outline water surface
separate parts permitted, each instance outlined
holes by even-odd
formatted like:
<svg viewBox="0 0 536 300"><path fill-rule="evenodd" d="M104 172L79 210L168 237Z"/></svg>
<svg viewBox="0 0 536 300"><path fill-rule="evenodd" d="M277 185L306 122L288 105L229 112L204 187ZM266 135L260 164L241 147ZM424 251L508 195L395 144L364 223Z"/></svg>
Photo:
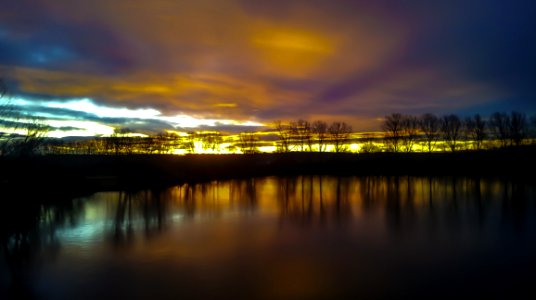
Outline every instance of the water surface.
<svg viewBox="0 0 536 300"><path fill-rule="evenodd" d="M59 205L32 205L11 212L19 215L3 227L0 263L1 298L22 296L43 299L151 298L156 299L202 298L293 299L376 298L406 298L416 296L440 298L479 296L516 298L527 292L534 297L533 276L536 265L536 188L532 185L496 179L387 177L335 177L303 176L289 178L273 177L188 184L156 190L100 192Z"/></svg>

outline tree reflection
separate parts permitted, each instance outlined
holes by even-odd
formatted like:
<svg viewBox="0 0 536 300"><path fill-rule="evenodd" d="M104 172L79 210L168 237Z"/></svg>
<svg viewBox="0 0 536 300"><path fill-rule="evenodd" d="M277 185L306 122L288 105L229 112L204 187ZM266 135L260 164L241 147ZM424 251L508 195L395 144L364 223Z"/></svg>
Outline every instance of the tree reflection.
<svg viewBox="0 0 536 300"><path fill-rule="evenodd" d="M145 232L148 237L152 236L152 235L162 231L166 228L167 224L168 208L168 202L162 190L158 190L145 191L147 201L144 201L142 206Z"/></svg>
<svg viewBox="0 0 536 300"><path fill-rule="evenodd" d="M533 213L534 187L525 183L506 180L494 180L477 178L461 178L457 177L441 178L428 177L424 178L414 177L363 177L357 179L359 188L357 197L364 214L371 216L379 214L378 210L383 211L386 224L393 233L400 234L410 232L415 229L429 231L435 234L439 230L457 233L467 229L469 224L476 224L476 228L483 229L490 226L497 226L498 219L489 216L501 216L501 224L511 224L515 230L521 230L526 227L526 219Z"/></svg>
<svg viewBox="0 0 536 300"><path fill-rule="evenodd" d="M249 179L239 180L234 180L229 183L229 198L232 205L236 203L242 212L243 211L250 213L254 212L257 208L258 204L256 188L256 180L254 177Z"/></svg>
<svg viewBox="0 0 536 300"><path fill-rule="evenodd" d="M112 240L115 246L119 246L132 243L134 238L133 223L133 213L132 202L133 194L129 192L120 192L119 197L115 211L115 215L114 219Z"/></svg>
<svg viewBox="0 0 536 300"><path fill-rule="evenodd" d="M200 217L220 218L227 212L236 208L241 212L250 213L255 212L258 206L257 191L257 180L253 178L241 180L233 180L222 182L217 181L202 183L187 183L173 188L175 191L170 194L166 192L165 196L168 202L172 202L177 213L189 220Z"/></svg>
<svg viewBox="0 0 536 300"><path fill-rule="evenodd" d="M517 231L520 232L524 230L526 223L527 216L531 209L527 200L529 198L527 187L523 184L508 182L503 182L502 185L503 192L502 207L502 222L511 226Z"/></svg>
<svg viewBox="0 0 536 300"><path fill-rule="evenodd" d="M117 192L117 199L112 203L113 225L110 229L109 235L114 246L128 246L135 242L138 235L142 234L146 238L151 238L166 229L169 217L169 212L168 205L170 195L161 190L156 189L154 190L147 190L134 192L132 191L125 191Z"/></svg>
<svg viewBox="0 0 536 300"><path fill-rule="evenodd" d="M65 242L64 229L101 222L102 227L94 226L92 234L104 237L105 245L119 251L129 251L149 239L163 243L162 233L171 228L185 224L196 226L195 220L220 220L245 218L255 221L257 216L269 221L275 212L277 223L285 230L291 228L308 234L321 227L340 233L347 230L370 232L379 239L383 233L394 241L409 241L403 237L420 238L425 241L461 241L464 235L477 239L490 232L497 235L497 228L508 233L508 237L516 238L510 231L519 233L534 225L535 205L535 189L532 183L500 179L449 177L410 177L406 176L374 177L297 176L285 177L255 178L197 183L186 183L174 187L159 189L97 193L87 198L74 200L69 196L55 196L57 204L45 204L37 200L37 195L21 195L20 191L7 195L0 208L0 238L2 258L0 262L0 283L10 289L10 297L30 297L32 277L43 263L56 259L69 244ZM227 230L226 234L239 234L240 230ZM220 223L207 222L207 228Z"/></svg>
<svg viewBox="0 0 536 300"><path fill-rule="evenodd" d="M352 204L350 200L351 196L350 186L351 182L351 178L345 177L341 178L337 177L336 182L335 215L335 221L340 224L345 223L351 219L353 214L352 213Z"/></svg>
<svg viewBox="0 0 536 300"><path fill-rule="evenodd" d="M281 220L285 222L287 221L304 226L319 225L323 226L332 223L342 223L351 220L353 212L351 200L352 195L350 190L352 179L320 176L299 176L301 177L281 178L277 180L278 192L277 196Z"/></svg>
<svg viewBox="0 0 536 300"><path fill-rule="evenodd" d="M54 260L59 253L61 246L57 233L58 228L76 226L78 218L83 210L83 204L79 201L65 201L62 195L54 195L58 202L63 204L42 204L37 201L37 196L46 199L47 194L25 194L20 191L9 191L5 191L5 195L0 208L0 241L1 247L0 276L0 292L4 286L7 290L7 298L29 298L34 297L30 283L31 277L44 262ZM2 282L5 278L7 282Z"/></svg>

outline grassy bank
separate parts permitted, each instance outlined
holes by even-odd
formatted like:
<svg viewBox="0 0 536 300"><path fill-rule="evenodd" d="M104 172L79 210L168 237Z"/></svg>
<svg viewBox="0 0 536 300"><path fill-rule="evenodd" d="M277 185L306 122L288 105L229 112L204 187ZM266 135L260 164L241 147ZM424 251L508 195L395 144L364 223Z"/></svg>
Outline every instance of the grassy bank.
<svg viewBox="0 0 536 300"><path fill-rule="evenodd" d="M382 153L360 154L330 153L293 153L234 155L188 155L184 156L160 155L102 156L56 155L26 158L4 158L0 160L2 173L0 177L2 185L31 187L50 186L67 189L95 188L138 187L217 179L275 175L378 175L453 176L489 176L520 177L527 173L534 178L536 146L523 147L477 152L431 153Z"/></svg>

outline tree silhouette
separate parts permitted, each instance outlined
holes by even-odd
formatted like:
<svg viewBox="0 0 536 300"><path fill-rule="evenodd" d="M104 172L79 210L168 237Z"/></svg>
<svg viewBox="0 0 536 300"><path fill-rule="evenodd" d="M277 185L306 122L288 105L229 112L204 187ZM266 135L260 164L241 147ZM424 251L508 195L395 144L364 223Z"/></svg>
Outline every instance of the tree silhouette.
<svg viewBox="0 0 536 300"><path fill-rule="evenodd" d="M459 118L459 117L453 114L449 114L441 118L441 129L443 136L443 138L450 149L453 153L456 149L458 140L459 140L461 131L462 123Z"/></svg>
<svg viewBox="0 0 536 300"><path fill-rule="evenodd" d="M274 122L274 126L277 132L279 139L278 147L278 151L283 152L289 152L290 150L291 137L291 133L288 125L283 124L280 120Z"/></svg>
<svg viewBox="0 0 536 300"><path fill-rule="evenodd" d="M0 103L0 126L7 127L14 127L16 128L18 124L13 120L14 114L14 110L12 106L6 101ZM4 140L9 134L3 131L0 131L0 155L6 153L6 148L10 141ZM0 101L3 99L7 92L7 88L4 82L0 78Z"/></svg>
<svg viewBox="0 0 536 300"><path fill-rule="evenodd" d="M374 138L373 134L364 134L364 136L362 140L361 146L359 150L360 153L368 153L379 152L380 150L378 146L374 143L375 137Z"/></svg>
<svg viewBox="0 0 536 300"><path fill-rule="evenodd" d="M390 149L394 152L399 152L399 146L403 133L403 116L399 113L393 113L393 114L386 116L383 124L382 128L385 132L385 138L386 142Z"/></svg>
<svg viewBox="0 0 536 300"><path fill-rule="evenodd" d="M312 133L311 124L305 120L301 119L297 121L290 123L290 128L293 139L300 147L300 151L305 151L307 145L309 147L309 151L311 151L312 141Z"/></svg>
<svg viewBox="0 0 536 300"><path fill-rule="evenodd" d="M528 127L527 119L525 114L515 111L511 113L510 121L510 125L509 129L511 144L518 146L522 144L527 135Z"/></svg>
<svg viewBox="0 0 536 300"><path fill-rule="evenodd" d="M433 114L429 113L425 113L427 114L422 115L419 121L420 128L424 135L428 151L432 152L438 139L439 139L440 123L439 118Z"/></svg>
<svg viewBox="0 0 536 300"><path fill-rule="evenodd" d="M333 122L330 126L328 130L329 134L330 134L330 138L334 146L334 152L343 152L347 151L347 147L346 143L352 130L351 126L344 122Z"/></svg>
<svg viewBox="0 0 536 300"><path fill-rule="evenodd" d="M197 134L198 139L201 141L203 149L206 150L219 151L222 140L221 134L218 132L201 132Z"/></svg>
<svg viewBox="0 0 536 300"><path fill-rule="evenodd" d="M150 154L159 153L161 149L160 147L161 145L159 139L159 134L152 136L145 137L140 144L140 151L141 153Z"/></svg>
<svg viewBox="0 0 536 300"><path fill-rule="evenodd" d="M257 143L259 139L257 135L255 133L251 132L241 132L239 136L240 141L238 145L243 154L250 154L257 153L258 151L257 147Z"/></svg>
<svg viewBox="0 0 536 300"><path fill-rule="evenodd" d="M41 153L40 152L40 148L43 144L45 140L47 134L49 130L49 126L43 123L43 120L39 118L34 117L29 119L21 123L20 128L24 130L25 133L23 137L11 140L11 145L9 151L10 154L20 156L29 156Z"/></svg>
<svg viewBox="0 0 536 300"><path fill-rule="evenodd" d="M324 152L326 147L325 143L327 138L328 132L328 127L327 123L323 121L317 120L312 123L312 130L316 137L316 141L318 145L318 152Z"/></svg>
<svg viewBox="0 0 536 300"><path fill-rule="evenodd" d="M191 131L193 132L188 132L188 135L184 138L182 147L189 153L193 153L195 152L195 148L196 132Z"/></svg>
<svg viewBox="0 0 536 300"><path fill-rule="evenodd" d="M473 117L469 117L465 119L464 125L467 132L467 137L471 139L474 143L474 149L479 151L482 147L483 142L486 137L486 121L482 119L482 118L479 114L475 114Z"/></svg>
<svg viewBox="0 0 536 300"><path fill-rule="evenodd" d="M489 122L490 127L494 133L495 137L499 140L501 146L504 147L508 145L509 138L510 134L510 126L511 121L509 116L505 113L496 112L491 115Z"/></svg>
<svg viewBox="0 0 536 300"><path fill-rule="evenodd" d="M184 150L184 139L186 138L183 138L176 133L168 132L164 132L166 133L161 133L157 136L159 141L160 147L158 148L160 148L159 152L161 153L168 154L172 152L172 151L176 149L183 148ZM186 139L188 138L187 136Z"/></svg>
<svg viewBox="0 0 536 300"><path fill-rule="evenodd" d="M20 129L24 131L24 136L20 137L8 134L2 131L0 133L0 155L7 155L5 154L24 156L33 155L39 153L39 148L43 145L49 126L45 125L42 119L22 114L7 102L0 104L0 126L8 125L9 128L16 129ZM0 99L6 95L7 91L7 86L4 81L0 78Z"/></svg>
<svg viewBox="0 0 536 300"><path fill-rule="evenodd" d="M175 147L174 142L178 136L172 133L161 132L154 135L143 138L141 140L138 144L138 153L150 154L154 154L159 153L159 154L168 153Z"/></svg>
<svg viewBox="0 0 536 300"><path fill-rule="evenodd" d="M404 148L405 152L410 152L413 150L413 146L418 136L419 127L419 123L417 118L409 115L405 115L402 119L402 144Z"/></svg>
<svg viewBox="0 0 536 300"><path fill-rule="evenodd" d="M107 140L108 142L107 149L111 150L115 155L124 154L133 154L135 148L133 139L129 136L132 130L128 128L116 128L113 133Z"/></svg>

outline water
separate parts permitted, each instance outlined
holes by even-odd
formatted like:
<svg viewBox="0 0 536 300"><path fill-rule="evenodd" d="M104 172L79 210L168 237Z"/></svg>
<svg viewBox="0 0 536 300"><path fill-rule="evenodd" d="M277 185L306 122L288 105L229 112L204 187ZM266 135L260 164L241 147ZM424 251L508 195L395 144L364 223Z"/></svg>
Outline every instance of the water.
<svg viewBox="0 0 536 300"><path fill-rule="evenodd" d="M177 186L159 190L100 192L59 205L29 205L9 213L10 222L3 222L0 268L0 298L33 297L40 299L100 299L104 298L163 299L195 298L274 299L402 298L417 296L434 298L477 297L517 298L526 293L533 298L535 291L532 287L536 263L536 189L533 185L495 179L386 177L328 177L307 176L287 178L271 177Z"/></svg>

